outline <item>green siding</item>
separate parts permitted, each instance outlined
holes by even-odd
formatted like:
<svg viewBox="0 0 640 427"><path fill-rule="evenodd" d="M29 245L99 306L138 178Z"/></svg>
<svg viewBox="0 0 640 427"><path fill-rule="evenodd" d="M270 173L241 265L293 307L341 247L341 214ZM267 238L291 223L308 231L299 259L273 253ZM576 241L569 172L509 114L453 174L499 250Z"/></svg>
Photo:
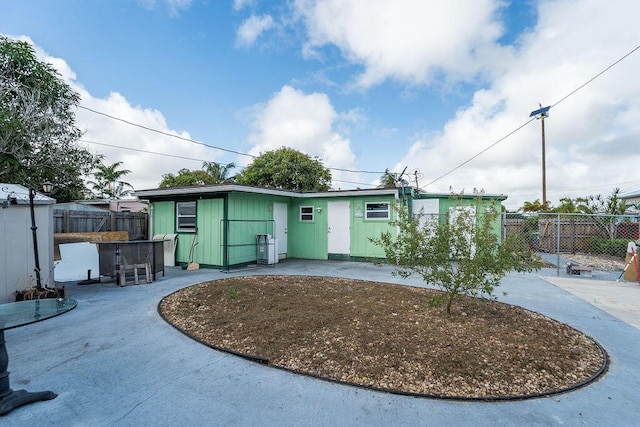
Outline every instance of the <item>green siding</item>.
<svg viewBox="0 0 640 427"><path fill-rule="evenodd" d="M153 202L153 234L171 234L175 233L175 203L171 201L165 201L161 202Z"/></svg>
<svg viewBox="0 0 640 427"><path fill-rule="evenodd" d="M491 198L471 197L462 198L450 197L448 198L440 198L439 207L439 212L441 221L446 221L448 217L449 209L460 206L476 206L476 222L480 221L488 208L500 213L502 208L500 199ZM502 218L500 214L493 222L492 228L501 241L502 229ZM429 197L421 197L425 199Z"/></svg>
<svg viewBox="0 0 640 427"><path fill-rule="evenodd" d="M287 202L287 199L266 195L258 195L242 193L231 193L228 200L229 206L227 228L227 235L228 265L242 264L256 261L256 234L265 234L274 235L273 209L273 202Z"/></svg>
<svg viewBox="0 0 640 427"><path fill-rule="evenodd" d="M218 266L222 266L222 244L221 221L223 217L223 212L224 202L222 198L215 199L197 200L197 233L196 240L197 244L194 249L194 261L203 264ZM183 245L181 255L185 261L188 261L188 254L193 237L193 234L185 233L184 237L188 239L189 245Z"/></svg>
<svg viewBox="0 0 640 427"><path fill-rule="evenodd" d="M327 221L327 205L326 200L320 199L298 199L293 201L290 205L288 216L289 228L288 252L290 257L308 259L327 259L328 236ZM314 222L306 222L300 221L300 206L313 206L314 208L321 207L321 212L314 211Z"/></svg>
<svg viewBox="0 0 640 427"><path fill-rule="evenodd" d="M301 199L293 201L290 206L289 217L289 252L291 257L309 259L328 259L328 201L348 201L350 205L350 256L362 258L384 258L384 252L381 248L370 242L368 238L379 237L383 231L395 232L395 228L388 224L395 218L395 214L391 210L391 218L387 220L367 220L364 216L366 202L388 202L392 208L396 198L392 196L368 196L366 197L344 197ZM313 222L300 221L300 206L311 206L322 209L319 213L315 209ZM362 213L362 217L355 217L358 210Z"/></svg>
<svg viewBox="0 0 640 427"><path fill-rule="evenodd" d="M390 232L395 234L396 228L388 224L395 219L395 215L394 208L395 198L391 196L377 196L373 197L351 198L351 251L350 255L353 257L374 258L385 258L384 250L370 241L369 238L379 238L383 232ZM365 204L374 202L389 202L391 211L389 220L369 220L365 218ZM363 213L362 217L355 217L359 209Z"/></svg>

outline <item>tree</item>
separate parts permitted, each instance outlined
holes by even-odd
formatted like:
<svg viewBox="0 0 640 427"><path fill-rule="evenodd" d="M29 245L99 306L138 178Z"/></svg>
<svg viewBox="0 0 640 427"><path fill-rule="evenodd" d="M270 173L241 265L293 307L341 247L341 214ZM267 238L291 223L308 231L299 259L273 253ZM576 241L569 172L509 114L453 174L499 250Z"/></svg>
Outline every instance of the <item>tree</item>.
<svg viewBox="0 0 640 427"><path fill-rule="evenodd" d="M231 170L235 169L236 165L232 162L225 165L219 163L213 162L203 162L203 170L211 176L215 182L213 183L226 183L233 182L234 178L229 176Z"/></svg>
<svg viewBox="0 0 640 427"><path fill-rule="evenodd" d="M16 183L37 189L46 181L56 184L53 196L62 202L84 197L85 187L82 176L87 174L94 168L95 160L92 154L77 144L81 131L75 126L75 116L73 110L79 103L79 95L68 86L53 67L38 60L30 43L14 40L0 34L0 181Z"/></svg>
<svg viewBox="0 0 640 427"><path fill-rule="evenodd" d="M533 202L531 202L525 201L522 208L523 212L548 212L550 208L550 205L548 201L546 204L542 204L539 199L537 199Z"/></svg>
<svg viewBox="0 0 640 427"><path fill-rule="evenodd" d="M313 158L292 148L283 147L277 150L263 153L247 166L243 172L236 177L237 181L242 184L298 191L328 191L331 183L331 172L325 168L317 157Z"/></svg>
<svg viewBox="0 0 640 427"><path fill-rule="evenodd" d="M513 270L520 272L531 271L541 267L541 263L534 258L533 253L527 246L521 236L507 236L502 242L495 230L495 224L499 217L499 213L493 210L479 214L477 222L474 214L463 208L456 211L458 214L444 222L423 221L421 214L411 219L404 208L397 209L398 219L390 224L397 227L398 235L394 236L391 232L382 233L380 238L370 239L383 248L388 262L398 267L393 273L405 278L415 274L422 277L425 283L437 286L443 293L432 301L434 305L445 305L447 313L451 313L452 304L458 296L494 297L493 292L508 271Z"/></svg>
<svg viewBox="0 0 640 427"><path fill-rule="evenodd" d="M234 178L229 176L229 172L235 168L235 163L230 163L225 165L213 162L208 162L204 161L202 170L190 170L186 168L179 170L177 175L169 173L162 175L162 180L159 186L160 188L200 185L206 185L219 184L233 182Z"/></svg>
<svg viewBox="0 0 640 427"><path fill-rule="evenodd" d="M124 163L120 161L109 165L102 163L103 156L99 156L100 162L96 167L93 174L96 181L90 181L92 188L96 193L98 197L103 198L118 199L129 194L133 188L132 185L126 182L122 181L122 177L130 173L131 171L127 169L117 170Z"/></svg>
<svg viewBox="0 0 640 427"><path fill-rule="evenodd" d="M380 181L379 188L389 188L404 187L409 185L408 181L401 177L399 173L393 173L388 170L390 169L385 169L384 174L380 177Z"/></svg>

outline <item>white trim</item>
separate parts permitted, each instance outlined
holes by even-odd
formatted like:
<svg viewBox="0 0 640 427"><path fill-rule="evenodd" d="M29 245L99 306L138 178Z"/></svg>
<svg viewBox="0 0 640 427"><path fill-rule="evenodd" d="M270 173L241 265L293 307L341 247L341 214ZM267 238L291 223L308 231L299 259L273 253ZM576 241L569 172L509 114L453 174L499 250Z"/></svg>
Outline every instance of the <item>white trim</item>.
<svg viewBox="0 0 640 427"><path fill-rule="evenodd" d="M368 221L387 221L391 219L391 203L387 201L373 201L371 202L365 202L365 212L364 219ZM368 205L387 205L387 210L375 210L369 211L367 208ZM386 212L386 217L369 217L369 212Z"/></svg>
<svg viewBox="0 0 640 427"><path fill-rule="evenodd" d="M299 222L315 222L315 207L313 206L300 206L299 213ZM303 215L307 216L311 214L311 219L303 219ZM310 212L307 212L303 213L302 210L304 209L306 208L310 209Z"/></svg>
<svg viewBox="0 0 640 427"><path fill-rule="evenodd" d="M181 202L176 202L175 206L176 222L176 231L179 232L195 233L197 228L197 201L179 201ZM180 215L180 205L185 205L187 204L193 204L195 213L192 215ZM183 228L180 227L180 218L193 218L193 227Z"/></svg>

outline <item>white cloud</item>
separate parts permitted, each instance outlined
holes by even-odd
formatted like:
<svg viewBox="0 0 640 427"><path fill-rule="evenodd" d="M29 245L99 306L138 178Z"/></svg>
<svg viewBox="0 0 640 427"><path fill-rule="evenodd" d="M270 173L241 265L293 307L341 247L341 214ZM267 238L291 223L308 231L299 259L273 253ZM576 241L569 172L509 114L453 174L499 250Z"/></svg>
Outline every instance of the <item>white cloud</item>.
<svg viewBox="0 0 640 427"><path fill-rule="evenodd" d="M254 0L234 0L233 2L233 6L234 10L238 11L243 9L243 8L251 6L254 4Z"/></svg>
<svg viewBox="0 0 640 427"><path fill-rule="evenodd" d="M82 109L76 109L76 125L85 132L80 143L95 154L103 154L105 164L111 164L120 161L124 162L120 168L132 170L123 178L137 190L157 187L164 173L176 173L180 168L199 169L203 160L214 161L218 154L215 150L150 131ZM95 98L76 79L76 75L64 59L51 56L38 46L34 45L30 38L22 36L18 38L33 44L38 59L54 66L60 73L62 77L81 97L80 105L145 127L185 138L190 138L189 133L176 131L170 128L161 112L157 110L131 105L123 95L113 91L107 98ZM90 144L81 141L89 141L109 145ZM175 156L189 157L197 160L180 159ZM165 156L151 153L165 153Z"/></svg>
<svg viewBox="0 0 640 427"><path fill-rule="evenodd" d="M270 29L275 25L273 19L270 15L260 16L252 15L251 17L244 21L238 29L236 41L236 46L251 46L261 34Z"/></svg>
<svg viewBox="0 0 640 427"><path fill-rule="evenodd" d="M253 131L248 140L253 146L249 153L256 156L263 152L279 149L284 146L301 151L311 156L318 156L326 167L355 169L355 157L351 149L351 142L333 129L340 116L333 108L327 95L319 93L306 94L289 86L285 86L275 94L266 104L255 106L255 118L253 122ZM358 181L359 176L345 172L337 171L332 171L333 179ZM343 183L335 182L335 187L346 187Z"/></svg>
<svg viewBox="0 0 640 427"><path fill-rule="evenodd" d="M347 59L364 67L364 71L357 79L357 84L366 89L387 79L393 79L414 84L428 84L443 73L449 79L467 79L473 77L484 65L483 54L496 49L495 40L501 35L502 27L496 20L495 15L502 2L498 0L459 0L419 2L412 0L355 0L347 2L339 0L296 0L294 4L295 12L304 19L310 39L302 51L309 57L318 57L317 48L330 44L337 46Z"/></svg>
<svg viewBox="0 0 640 427"><path fill-rule="evenodd" d="M606 7L598 0L550 1L540 4L538 25L522 38L520 44L495 67L493 80L487 89L477 91L470 105L460 110L437 135L431 135L418 139L396 167L419 168L426 176L421 185L426 184L448 172L525 122L530 112L538 108L538 102L547 105L555 103L632 49L640 38L640 30L635 19L640 13L640 3L631 0L608 3ZM608 194L616 183L631 182L628 191L640 187L640 178L632 171L640 162L640 82L637 78L637 70L640 66L640 50L552 109L549 118L545 120L547 189L548 199L555 203L561 197L601 193ZM506 203L511 208L517 208L526 200L541 199L541 125L536 120L483 155L425 189L432 191L446 191L451 184L457 190L483 187L490 192L503 192L510 196Z"/></svg>
<svg viewBox="0 0 640 427"><path fill-rule="evenodd" d="M178 16L182 10L186 10L191 6L192 0L138 0L142 5L148 9L154 9L158 3L164 3L166 6L171 16Z"/></svg>

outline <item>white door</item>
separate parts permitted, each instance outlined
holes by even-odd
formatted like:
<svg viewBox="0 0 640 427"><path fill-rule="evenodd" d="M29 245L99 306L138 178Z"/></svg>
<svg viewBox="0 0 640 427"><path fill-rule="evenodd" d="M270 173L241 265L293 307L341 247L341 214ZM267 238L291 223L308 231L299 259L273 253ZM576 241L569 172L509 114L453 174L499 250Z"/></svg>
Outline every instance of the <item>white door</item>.
<svg viewBox="0 0 640 427"><path fill-rule="evenodd" d="M328 203L328 253L333 254L350 254L350 206L348 201L333 201Z"/></svg>
<svg viewBox="0 0 640 427"><path fill-rule="evenodd" d="M439 199L416 199L412 201L412 210L413 218L420 218L420 225L424 227L427 226L431 227L433 226L437 226L439 219Z"/></svg>
<svg viewBox="0 0 640 427"><path fill-rule="evenodd" d="M462 216L473 231L473 227L476 223L476 206L458 206L456 207L451 207L449 210L449 225L454 225L458 218ZM473 236L471 232L465 233L465 237L467 241L470 248L471 256L473 257L475 253L475 245L473 241Z"/></svg>
<svg viewBox="0 0 640 427"><path fill-rule="evenodd" d="M287 232L288 210L287 204L283 203L274 203L274 207L275 237L277 240L278 255L278 259L283 259L287 257Z"/></svg>

